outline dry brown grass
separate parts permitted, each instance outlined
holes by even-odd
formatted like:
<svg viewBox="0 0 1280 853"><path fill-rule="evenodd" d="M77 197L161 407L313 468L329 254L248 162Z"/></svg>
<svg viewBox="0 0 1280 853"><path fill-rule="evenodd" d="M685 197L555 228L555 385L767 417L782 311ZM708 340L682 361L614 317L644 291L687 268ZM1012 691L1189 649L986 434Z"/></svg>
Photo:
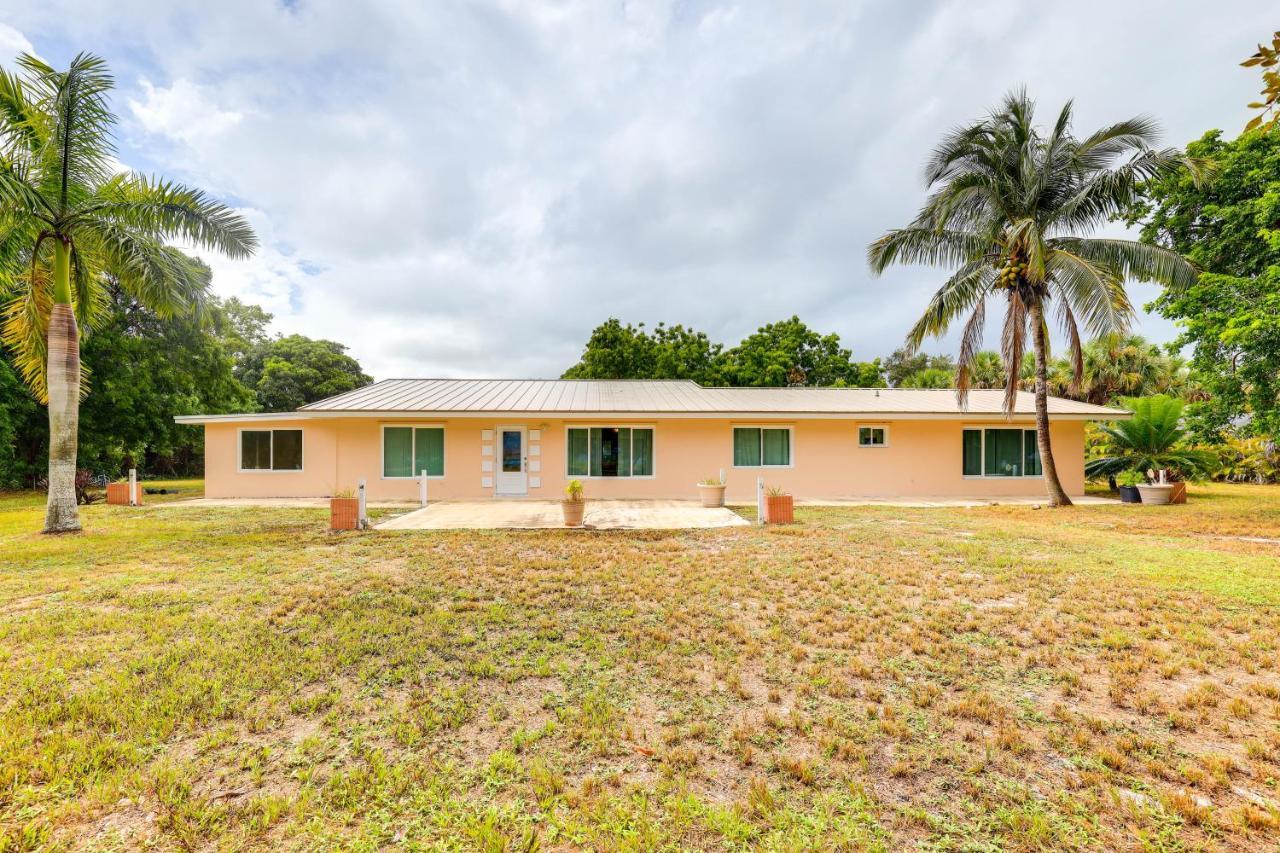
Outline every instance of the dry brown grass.
<svg viewBox="0 0 1280 853"><path fill-rule="evenodd" d="M304 847L455 843L459 847L883 847L903 846L1129 849L1275 849L1280 812L1280 547L1226 537L1280 532L1280 491L1212 487L1183 508L1092 507L1058 511L1002 506L964 510L801 509L796 527L667 533L494 532L327 535L316 511L90 509L88 536L54 541L31 535L39 509L0 503L0 674L8 688L0 696L0 831L8 846Z"/></svg>

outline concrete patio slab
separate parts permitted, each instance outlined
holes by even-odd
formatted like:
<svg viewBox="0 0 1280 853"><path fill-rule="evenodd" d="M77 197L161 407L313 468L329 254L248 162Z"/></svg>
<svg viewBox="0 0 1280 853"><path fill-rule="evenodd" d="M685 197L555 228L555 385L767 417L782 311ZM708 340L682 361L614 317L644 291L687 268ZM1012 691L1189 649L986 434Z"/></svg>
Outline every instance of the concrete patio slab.
<svg viewBox="0 0 1280 853"><path fill-rule="evenodd" d="M235 507L313 508L329 508L329 498L192 498L165 502L154 506L161 507ZM371 508L403 508L417 506L417 502L397 501L368 501L367 506Z"/></svg>
<svg viewBox="0 0 1280 853"><path fill-rule="evenodd" d="M534 528L560 528L564 527L560 503L556 501L510 500L439 502L376 525L374 529L385 530ZM669 500L588 500L583 527L594 529L678 529L717 528L749 525L745 519L726 508L707 508L695 501Z"/></svg>

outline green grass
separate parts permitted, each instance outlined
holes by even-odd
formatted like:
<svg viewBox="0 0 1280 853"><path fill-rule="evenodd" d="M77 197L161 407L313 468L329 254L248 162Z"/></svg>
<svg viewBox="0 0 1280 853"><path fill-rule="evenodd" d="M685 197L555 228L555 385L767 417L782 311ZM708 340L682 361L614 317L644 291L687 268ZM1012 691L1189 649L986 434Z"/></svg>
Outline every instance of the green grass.
<svg viewBox="0 0 1280 853"><path fill-rule="evenodd" d="M1187 507L800 508L796 526L675 532L482 531L327 534L324 509L185 507L150 496L145 508L86 507L84 535L44 538L38 495L0 495L0 849L374 848L402 844L450 849L609 848L1273 849L1280 826L1280 544L1280 519L1280 490L1258 487L1194 487Z"/></svg>

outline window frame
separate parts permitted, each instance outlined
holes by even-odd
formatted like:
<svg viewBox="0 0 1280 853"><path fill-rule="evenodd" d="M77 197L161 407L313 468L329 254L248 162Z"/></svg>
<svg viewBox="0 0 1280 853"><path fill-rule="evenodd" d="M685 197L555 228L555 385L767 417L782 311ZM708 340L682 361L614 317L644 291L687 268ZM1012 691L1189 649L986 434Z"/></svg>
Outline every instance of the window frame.
<svg viewBox="0 0 1280 853"><path fill-rule="evenodd" d="M1029 426L1013 424L1000 426L992 425L963 425L961 431L961 461L962 479L1018 480L1025 479L1043 479L1043 465L1041 461L1041 472L1033 474L1021 473L1015 476L991 475L985 473L986 469L985 460L987 442L985 433L989 430L1016 430L1022 433L1022 451L1019 458L1025 460L1027 432L1036 433L1037 429L1034 424ZM964 432L974 431L981 433L979 462L980 474L964 474Z"/></svg>
<svg viewBox="0 0 1280 853"><path fill-rule="evenodd" d="M418 473L413 473L408 476L388 476L384 473L386 468L385 451L385 433L388 428L435 429L440 429L442 433L442 471L440 475L427 474L427 480L439 480L444 479L447 473L447 429L445 423L424 423L416 422L406 423L391 422L380 424L380 442L379 463L380 479L385 480L410 481L416 481L420 479ZM416 457L416 433L412 433L411 457Z"/></svg>
<svg viewBox="0 0 1280 853"><path fill-rule="evenodd" d="M886 423L858 423L856 427L857 447L861 449L871 449L888 448L890 445L890 425ZM868 429L878 429L883 431L883 442L879 443L872 443L864 444L861 440L861 430L865 428Z"/></svg>
<svg viewBox="0 0 1280 853"><path fill-rule="evenodd" d="M236 436L237 452L237 473L244 474L296 474L303 473L305 469L305 430L301 427L238 427ZM271 432L271 440L269 444L269 468L243 468L243 440L242 435L246 432ZM299 468L283 469L274 469L274 434L281 431L294 432L299 432L299 448L300 464Z"/></svg>
<svg viewBox="0 0 1280 853"><path fill-rule="evenodd" d="M796 464L796 451L795 428L793 424L743 423L732 423L730 429L730 456L731 468L742 470L770 469L777 470L793 469ZM733 453L736 429L761 429L760 457L761 461L759 465L738 465L733 459ZM784 465L768 464L764 463L764 430L785 430L789 433L788 440L788 463Z"/></svg>
<svg viewBox="0 0 1280 853"><path fill-rule="evenodd" d="M657 475L657 432L656 425L643 423L606 423L596 422L578 423L564 424L564 445L565 451L564 470L566 479L615 481L613 480L642 480L655 479ZM611 429L649 430L652 436L651 446L652 464L652 473L645 475L638 475L631 473L626 476L614 476L583 474L572 474L569 470L570 461L569 432L574 429L589 430L593 428ZM633 435L630 468L634 470L634 437ZM590 440L588 436L588 473L591 469L590 458Z"/></svg>

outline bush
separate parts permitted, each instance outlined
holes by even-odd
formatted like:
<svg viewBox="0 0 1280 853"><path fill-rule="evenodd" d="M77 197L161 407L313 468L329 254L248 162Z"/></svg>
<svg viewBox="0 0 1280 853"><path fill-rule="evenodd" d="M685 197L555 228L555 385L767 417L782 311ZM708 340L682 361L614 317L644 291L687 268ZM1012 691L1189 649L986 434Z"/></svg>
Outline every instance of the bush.
<svg viewBox="0 0 1280 853"><path fill-rule="evenodd" d="M1280 448L1271 437L1254 437L1250 438L1229 438L1226 442L1211 449L1218 456L1219 464L1214 479L1231 482L1247 482L1265 484L1280 482Z"/></svg>

